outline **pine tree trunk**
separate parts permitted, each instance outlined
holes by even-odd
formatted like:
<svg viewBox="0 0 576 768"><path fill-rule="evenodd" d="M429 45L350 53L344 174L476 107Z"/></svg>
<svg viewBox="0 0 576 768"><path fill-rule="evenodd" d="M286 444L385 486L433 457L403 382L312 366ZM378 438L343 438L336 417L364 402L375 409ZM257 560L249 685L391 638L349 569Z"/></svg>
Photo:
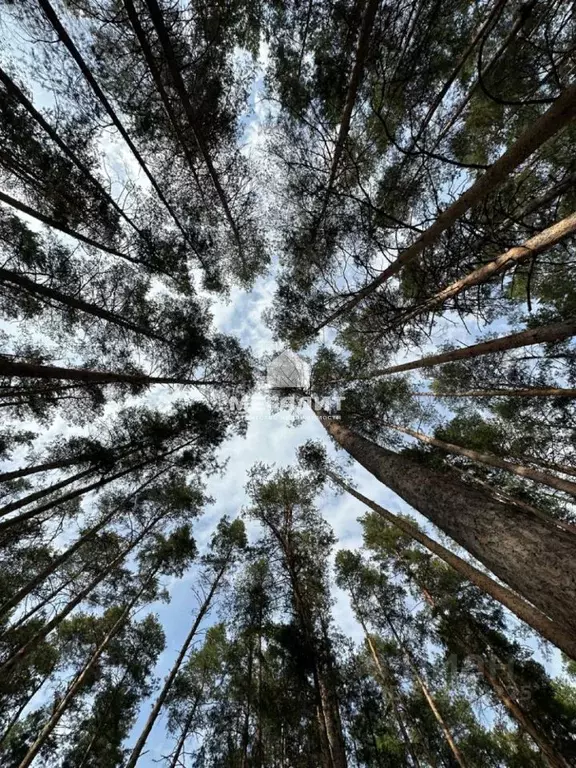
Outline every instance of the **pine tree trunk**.
<svg viewBox="0 0 576 768"><path fill-rule="evenodd" d="M39 630L23 645L0 664L0 673L5 674L21 663L50 633L54 629L59 626L70 613L130 554L164 516L164 514L158 516L139 533L134 540L126 547L85 587L57 614Z"/></svg>
<svg viewBox="0 0 576 768"><path fill-rule="evenodd" d="M511 147L480 176L460 197L438 216L433 224L374 280L366 286L358 291L355 296L329 315L324 321L315 328L315 333L319 330L350 311L391 277L399 273L403 266L414 261L427 248L435 244L443 233L468 211L504 182L512 172L536 150L569 123L576 114L576 83L564 90L547 111L530 125Z"/></svg>
<svg viewBox="0 0 576 768"><path fill-rule="evenodd" d="M231 554L218 572L189 632L154 704L142 731L126 763L125 768L134 768L141 755L143 749L169 693L190 646L199 629L201 623L209 610L214 596L229 564Z"/></svg>
<svg viewBox="0 0 576 768"><path fill-rule="evenodd" d="M368 374L358 377L351 381L368 380L385 375L430 367L463 359L469 359L497 352L502 352L533 345L563 341L572 337L576 334L576 319L571 319L566 321L536 328L453 350L435 355L427 356L414 361L376 370Z"/></svg>
<svg viewBox="0 0 576 768"><path fill-rule="evenodd" d="M466 768L467 764L451 733L450 729L445 721L436 704L436 703L419 671L416 663L411 652L401 639L398 634L391 620L387 617L385 617L393 635L417 682L428 705L439 725L457 764L462 768Z"/></svg>
<svg viewBox="0 0 576 768"><path fill-rule="evenodd" d="M491 278L548 250L576 231L576 212L525 241L522 245L512 247L492 261L483 265L440 291L417 306L404 310L400 310L400 317L385 329L384 333L407 322L421 314L437 307L460 294L469 288L486 282Z"/></svg>
<svg viewBox="0 0 576 768"><path fill-rule="evenodd" d="M241 259L244 265L243 249L239 231L233 217L224 191L204 140L197 127L196 115L188 94L177 60L170 36L165 24L162 10L156 0L145 0L154 27L163 50L166 64L171 76L173 84L184 110L193 136L197 144L225 214L227 220L237 242Z"/></svg>
<svg viewBox="0 0 576 768"><path fill-rule="evenodd" d="M38 491L33 492L16 501L7 504L0 508L0 518L9 514L44 498L94 473L94 467L81 471L65 479ZM0 529L6 525L6 523L1 523ZM41 509L44 509L45 504Z"/></svg>
<svg viewBox="0 0 576 768"><path fill-rule="evenodd" d="M25 214L38 221L71 237L78 241L135 264L140 263L113 247L107 245L68 227L66 223L44 214L32 208L26 204L0 191L0 201L20 212Z"/></svg>
<svg viewBox="0 0 576 768"><path fill-rule="evenodd" d="M425 534L420 529L403 518L395 515L361 494L329 470L328 475L334 482L371 509L388 522L419 543L450 566L482 591L494 598L537 632L562 650L571 658L576 658L576 640L572 633L564 631L537 609L514 592L505 587Z"/></svg>
<svg viewBox="0 0 576 768"><path fill-rule="evenodd" d="M525 387L527 388L509 389L500 388L488 389L478 389L456 392L412 392L412 396L422 397L445 398L488 397L559 397L576 398L576 389L552 387Z"/></svg>
<svg viewBox="0 0 576 768"><path fill-rule="evenodd" d="M567 633L576 632L576 536L550 526L520 509L500 502L463 482L448 468L442 472L427 467L377 445L324 415L321 420L328 432L348 453L377 478L469 552L505 583L538 608Z"/></svg>
<svg viewBox="0 0 576 768"><path fill-rule="evenodd" d="M349 131L352 114L363 75L365 62L369 51L371 34L379 6L379 0L367 0L363 14L354 63L348 86L344 107L342 112L338 134L334 150L330 171L322 208L318 222L321 223L325 216L331 191L336 179L339 164Z"/></svg>
<svg viewBox="0 0 576 768"><path fill-rule="evenodd" d="M0 359L0 376L45 379L76 381L87 383L126 383L147 386L156 384L207 385L217 385L223 382L207 380L191 380L172 377L158 377L101 371L36 364L18 361L12 361L5 359Z"/></svg>
<svg viewBox="0 0 576 768"><path fill-rule="evenodd" d="M202 696L202 692L199 692L194 701L191 711L187 717L173 755L172 756L170 764L170 768L177 768L180 760L180 756L184 747L187 736L188 737L190 729L194 720L195 715Z"/></svg>
<svg viewBox="0 0 576 768"><path fill-rule="evenodd" d="M50 300L67 307L78 310L121 328L162 343L166 343L166 337L155 333L151 330L133 323L117 314L104 309L97 305L69 295L49 286L38 283L22 274L0 267L0 280L12 286L16 286L24 291Z"/></svg>
<svg viewBox="0 0 576 768"><path fill-rule="evenodd" d="M116 507L79 538L60 555L56 558L10 598L0 605L0 615L5 615L25 599L40 585L47 580L83 546L89 541L117 515L118 507ZM129 495L126 500L132 499L148 485L165 472L164 468L139 486L136 491Z"/></svg>
<svg viewBox="0 0 576 768"><path fill-rule="evenodd" d="M142 156L134 144L104 93L96 81L86 63L58 18L49 0L37 0L39 4L60 40L68 50L98 100L102 105L116 128L127 145L163 204L169 212L176 225L194 252L196 252L196 247L190 234L180 221L174 209L165 196Z"/></svg>
<svg viewBox="0 0 576 768"><path fill-rule="evenodd" d="M385 427L410 436L425 444L434 446L450 454L463 456L475 462L500 469L548 486L572 495L576 497L576 483L552 475L527 466L504 460L492 454L488 454L443 441L411 429L390 424L384 424Z"/></svg>
<svg viewBox="0 0 576 768"><path fill-rule="evenodd" d="M130 601L98 647L93 653L82 670L75 678L60 701L47 722L21 762L18 768L28 768L41 750L65 713L88 678L92 670L110 643L128 620L130 612L136 604L145 590L154 574L153 572L146 580L134 598Z"/></svg>
<svg viewBox="0 0 576 768"><path fill-rule="evenodd" d="M0 473L0 482L6 482L26 477L30 475L55 469L60 469L72 466L81 462L81 458L74 457L72 458L49 462L44 463L2 473Z"/></svg>
<svg viewBox="0 0 576 768"><path fill-rule="evenodd" d="M420 768L420 763L409 735L400 710L397 693L391 680L389 674L385 672L382 666L377 652L360 612L356 608L356 614L363 630L367 644L383 688L387 693L393 708L399 729L415 768Z"/></svg>
<svg viewBox="0 0 576 768"><path fill-rule="evenodd" d="M0 80L4 85L9 93L19 102L77 168L90 182L109 206L135 230L139 236L143 235L136 225L126 214L85 164L67 144L63 141L59 135L38 111L24 93L2 68L0 68Z"/></svg>

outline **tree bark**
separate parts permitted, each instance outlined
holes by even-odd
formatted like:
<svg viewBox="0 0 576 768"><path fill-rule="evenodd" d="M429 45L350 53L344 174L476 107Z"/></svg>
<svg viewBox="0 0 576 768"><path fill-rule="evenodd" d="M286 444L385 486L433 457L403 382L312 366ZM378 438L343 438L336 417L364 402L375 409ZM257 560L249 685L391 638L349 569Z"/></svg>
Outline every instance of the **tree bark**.
<svg viewBox="0 0 576 768"><path fill-rule="evenodd" d="M457 296L469 288L486 282L492 277L508 270L516 264L520 264L548 250L576 231L576 213L574 213L525 241L522 245L512 247L492 261L483 265L440 291L416 306L400 311L400 317L385 329L386 332L407 322L421 314L441 305L446 301Z"/></svg>
<svg viewBox="0 0 576 768"><path fill-rule="evenodd" d="M508 176L538 148L573 120L576 115L576 83L564 90L546 112L530 125L511 147L480 176L460 197L438 216L433 224L374 280L357 292L355 296L333 312L315 328L315 333L338 318L350 311L391 277L395 275L407 264L415 260L424 250L437 242L440 236L462 216L506 180Z"/></svg>
<svg viewBox="0 0 576 768"><path fill-rule="evenodd" d="M448 453L463 456L475 462L500 469L548 486L572 495L576 497L576 483L527 466L502 459L496 455L484 453L453 444L411 429L390 424L384 424L385 427L410 436L425 444L434 446Z"/></svg>
<svg viewBox="0 0 576 768"><path fill-rule="evenodd" d="M576 633L576 538L570 533L550 527L541 520L518 508L498 501L487 494L463 482L449 469L441 472L422 465L373 443L327 416L320 419L331 436L354 458L371 473L482 563L499 578L545 614L555 624L548 627L551 633L555 625L566 634L557 638L570 647L570 655L574 656L574 642L569 633Z"/></svg>
<svg viewBox="0 0 576 768"><path fill-rule="evenodd" d="M104 93L96 81L81 55L58 18L56 13L48 0L38 0L38 2L61 42L64 44L97 98L100 102L109 116L112 122L124 140L155 190L159 198L166 208L180 231L197 256L196 247L188 232L182 224L173 208L165 196L140 153L134 144Z"/></svg>
<svg viewBox="0 0 576 768"><path fill-rule="evenodd" d="M4 517L12 512L22 508L56 492L94 473L94 467L89 469L80 471L73 475L38 491L35 491L15 501L9 503L0 508L0 517ZM6 523L0 523L0 530L6 526ZM44 511L44 506L40 509ZM20 520L21 516L16 519Z"/></svg>
<svg viewBox="0 0 576 768"><path fill-rule="evenodd" d="M456 743L448 726L439 710L437 705L426 683L420 674L416 663L411 652L399 636L391 620L387 617L385 617L395 639L401 650L419 686L428 705L439 725L457 764L462 768L466 768L467 764L459 748Z"/></svg>
<svg viewBox="0 0 576 768"><path fill-rule="evenodd" d="M564 631L537 609L514 592L499 583L422 532L419 528L402 517L395 515L360 493L343 481L335 474L329 471L328 476L338 485L371 509L388 522L419 543L459 573L482 591L495 599L520 619L572 658L576 657L576 640L572 633Z"/></svg>
<svg viewBox="0 0 576 768"><path fill-rule="evenodd" d="M136 604L152 578L153 574L146 581L136 595L128 604L100 644L93 653L82 670L75 678L60 701L47 722L21 762L18 768L28 768L32 763L58 724L60 720L83 686L92 670L110 643L129 618L130 611Z"/></svg>
<svg viewBox="0 0 576 768"><path fill-rule="evenodd" d="M199 629L200 625L210 608L212 600L229 564L231 555L230 554L224 564L218 572L190 630L179 652L178 656L167 677L141 733L127 760L125 768L135 768L136 764L169 693L190 646Z"/></svg>
<svg viewBox="0 0 576 768"><path fill-rule="evenodd" d="M576 334L576 319L570 319L566 321L529 329L517 333L438 354L424 357L414 361L376 370L352 380L368 380L384 375L431 367L449 362L465 359L470 359L492 353L506 351L533 345L563 341L572 337Z"/></svg>

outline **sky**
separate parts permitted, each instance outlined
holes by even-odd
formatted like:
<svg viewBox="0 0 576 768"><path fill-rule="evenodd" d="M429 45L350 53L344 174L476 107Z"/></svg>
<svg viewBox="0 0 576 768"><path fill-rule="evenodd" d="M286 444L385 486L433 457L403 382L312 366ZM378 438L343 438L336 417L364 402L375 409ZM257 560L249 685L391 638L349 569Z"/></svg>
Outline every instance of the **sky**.
<svg viewBox="0 0 576 768"><path fill-rule="evenodd" d="M220 458L228 461L224 475L209 478L207 492L215 499L194 527L200 551L209 539L219 519L224 515L234 518L240 514L247 503L245 488L248 470L259 461L280 469L293 464L297 447L310 439L320 440L326 445L331 456L343 460L342 452L337 452L319 421L309 408L303 408L296 424L290 411L271 411L264 382L248 406L248 428L245 437L235 436L220 449ZM275 289L276 255L272 253L272 264L268 274L257 279L250 293L233 287L228 299L215 301L212 309L217 330L235 335L259 357L280 352L282 348L262 319L263 312L270 307ZM167 643L155 673L160 680L168 671L193 620L197 602L193 591L197 574L193 568L186 578L168 584L171 596L170 603L159 603L152 606L165 628ZM357 500L346 495L326 494L322 500L321 513L331 525L338 540L337 548L357 548L362 544L359 518L366 510ZM262 68L250 96L250 111L244 122L244 152L257 163L265 142L267 106L263 99ZM359 465L347 465L349 475L362 493L394 513L411 513L428 533L438 538L427 522ZM142 178L127 148L110 135L104 135L102 143L105 165L120 176L127 171L132 178ZM356 641L361 640L361 630L354 618L346 595L334 587L333 592L335 621L340 630ZM173 742L165 740L163 717L154 728L145 753L138 764L145 768L153 768L161 756L169 753ZM438 331L443 341L469 342L481 329L451 325L449 318ZM148 400L165 406L173 394L165 388L153 388ZM41 437L41 443L61 433L66 426L64 420L58 418ZM148 714L150 702L145 702L132 732L134 740ZM560 664L556 653L548 664L551 671L560 672ZM260 65L264 67L267 55L266 46L261 46ZM252 538L257 534L256 523L249 523L248 528ZM331 341L331 332L327 329L319 341ZM204 625L216 620L219 613L215 610ZM490 330L503 330L502 324L493 326ZM424 353L420 350L411 356L417 356Z"/></svg>

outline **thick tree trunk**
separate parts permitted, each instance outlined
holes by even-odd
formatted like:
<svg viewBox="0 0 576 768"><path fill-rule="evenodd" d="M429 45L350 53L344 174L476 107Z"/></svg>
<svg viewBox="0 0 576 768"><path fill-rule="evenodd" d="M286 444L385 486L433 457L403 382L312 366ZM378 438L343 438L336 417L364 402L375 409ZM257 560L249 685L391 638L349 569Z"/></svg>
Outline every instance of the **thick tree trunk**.
<svg viewBox="0 0 576 768"><path fill-rule="evenodd" d="M422 465L373 443L336 421L326 416L321 418L326 429L343 448L370 472L411 506L426 517L483 564L505 583L538 608L567 633L576 632L576 539L572 534L549 526L543 521L516 507L502 503L462 481L450 470L438 471Z"/></svg>
<svg viewBox="0 0 576 768"><path fill-rule="evenodd" d="M476 568L422 532L419 528L402 517L395 515L363 495L347 484L332 472L328 472L329 477L339 486L374 511L385 520L419 543L454 569L482 591L492 597L540 634L559 648L572 658L576 657L576 640L572 633L564 631L537 609L514 592L503 586L482 571Z"/></svg>
<svg viewBox="0 0 576 768"><path fill-rule="evenodd" d="M504 460L493 454L488 454L447 442L411 429L389 424L384 424L388 428L415 438L422 443L436 447L450 454L463 456L475 462L500 469L510 473L548 486L572 495L576 497L576 483L538 470L531 467Z"/></svg>
<svg viewBox="0 0 576 768"><path fill-rule="evenodd" d="M521 245L512 247L492 261L478 268L464 277L456 281L420 304L406 310L400 310L400 315L397 321L393 322L384 332L400 326L421 314L431 310L441 305L448 300L457 296L469 288L485 282L495 275L499 274L546 251L570 235L576 233L576 212L530 238Z"/></svg>
<svg viewBox="0 0 576 768"><path fill-rule="evenodd" d="M155 702L149 716L139 737L127 760L125 768L135 768L137 762L161 710L171 689L175 679L193 640L197 633L201 623L209 610L214 596L229 564L230 555L217 574L190 630Z"/></svg>
<svg viewBox="0 0 576 768"><path fill-rule="evenodd" d="M508 176L538 148L573 120L576 115L576 83L564 90L548 110L530 125L511 147L480 176L460 197L438 216L433 224L374 280L356 293L354 297L328 316L323 322L316 327L315 332L319 330L350 311L391 277L399 273L403 266L413 261L427 248L436 243L442 234L462 216L506 180Z"/></svg>
<svg viewBox="0 0 576 768"><path fill-rule="evenodd" d="M57 35L69 52L96 96L109 116L113 124L124 140L147 177L162 203L169 212L178 228L192 249L196 254L196 248L190 234L182 224L173 208L166 198L139 151L134 144L104 93L94 78L86 63L58 18L56 13L48 0L38 0L39 4Z"/></svg>
<svg viewBox="0 0 576 768"><path fill-rule="evenodd" d="M570 319L563 322L538 327L495 339L460 348L443 353L424 357L414 361L376 370L352 380L368 380L384 375L431 367L449 362L465 359L470 359L488 354L510 350L538 344L559 342L573 337L576 333L576 319Z"/></svg>

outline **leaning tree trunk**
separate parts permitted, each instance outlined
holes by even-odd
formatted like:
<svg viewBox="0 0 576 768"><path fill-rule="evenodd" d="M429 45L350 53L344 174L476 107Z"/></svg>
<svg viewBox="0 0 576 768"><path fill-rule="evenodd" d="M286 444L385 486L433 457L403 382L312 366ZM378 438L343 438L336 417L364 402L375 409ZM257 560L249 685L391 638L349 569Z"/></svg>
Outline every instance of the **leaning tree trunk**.
<svg viewBox="0 0 576 768"><path fill-rule="evenodd" d="M135 768L151 731L170 692L180 668L204 618L209 610L214 596L229 564L230 554L218 572L189 632L154 704L142 731L126 763L125 768Z"/></svg>
<svg viewBox="0 0 576 768"><path fill-rule="evenodd" d="M573 120L576 115L576 83L564 90L543 115L533 122L507 151L484 172L463 194L439 215L431 226L375 279L356 293L354 297L333 312L313 330L316 334L319 330L350 311L391 277L399 273L404 266L412 262L422 254L424 250L437 242L441 235L473 207L506 180L510 174L543 144Z"/></svg>
<svg viewBox="0 0 576 768"><path fill-rule="evenodd" d="M384 375L431 367L464 359L469 359L497 352L503 352L531 345L563 341L572 337L576 334L576 318L572 318L566 321L539 327L491 340L464 347L458 348L444 353L428 356L409 362L381 369L377 369L368 374L349 380L351 381L368 380Z"/></svg>
<svg viewBox="0 0 576 768"><path fill-rule="evenodd" d="M128 620L130 612L136 604L152 579L157 569L153 570L132 600L128 603L102 641L93 653L81 671L68 688L64 696L60 699L47 722L17 768L28 768L41 750L65 713L87 680L98 661L111 642Z"/></svg>
<svg viewBox="0 0 576 768"><path fill-rule="evenodd" d="M496 275L506 271L548 250L568 236L573 235L576 231L576 214L575 212L525 241L522 245L512 247L492 261L485 264L463 277L417 305L400 311L400 315L397 320L387 327L384 332L388 332L393 328L400 326L421 314L442 305L449 299L456 297L469 288L486 282Z"/></svg>
<svg viewBox="0 0 576 768"><path fill-rule="evenodd" d="M431 445L451 454L463 456L475 462L500 469L515 475L526 478L572 495L576 497L576 483L538 470L531 467L504 460L495 455L484 453L453 444L411 429L390 424L384 424L385 427L415 438L424 444Z"/></svg>
<svg viewBox="0 0 576 768"><path fill-rule="evenodd" d="M371 509L388 522L419 543L455 570L466 579L499 602L521 620L572 658L576 658L576 639L572 633L564 630L548 618L543 613L514 592L493 579L484 572L478 569L431 538L403 517L395 515L363 495L347 484L335 474L329 471L328 476L338 485Z"/></svg>
<svg viewBox="0 0 576 768"><path fill-rule="evenodd" d="M498 501L482 491L462 482L452 470L440 471L418 464L407 457L383 448L327 416L319 417L330 435L354 458L376 477L481 562L499 578L537 607L562 629L576 633L576 537L572 534L553 527L517 507Z"/></svg>

